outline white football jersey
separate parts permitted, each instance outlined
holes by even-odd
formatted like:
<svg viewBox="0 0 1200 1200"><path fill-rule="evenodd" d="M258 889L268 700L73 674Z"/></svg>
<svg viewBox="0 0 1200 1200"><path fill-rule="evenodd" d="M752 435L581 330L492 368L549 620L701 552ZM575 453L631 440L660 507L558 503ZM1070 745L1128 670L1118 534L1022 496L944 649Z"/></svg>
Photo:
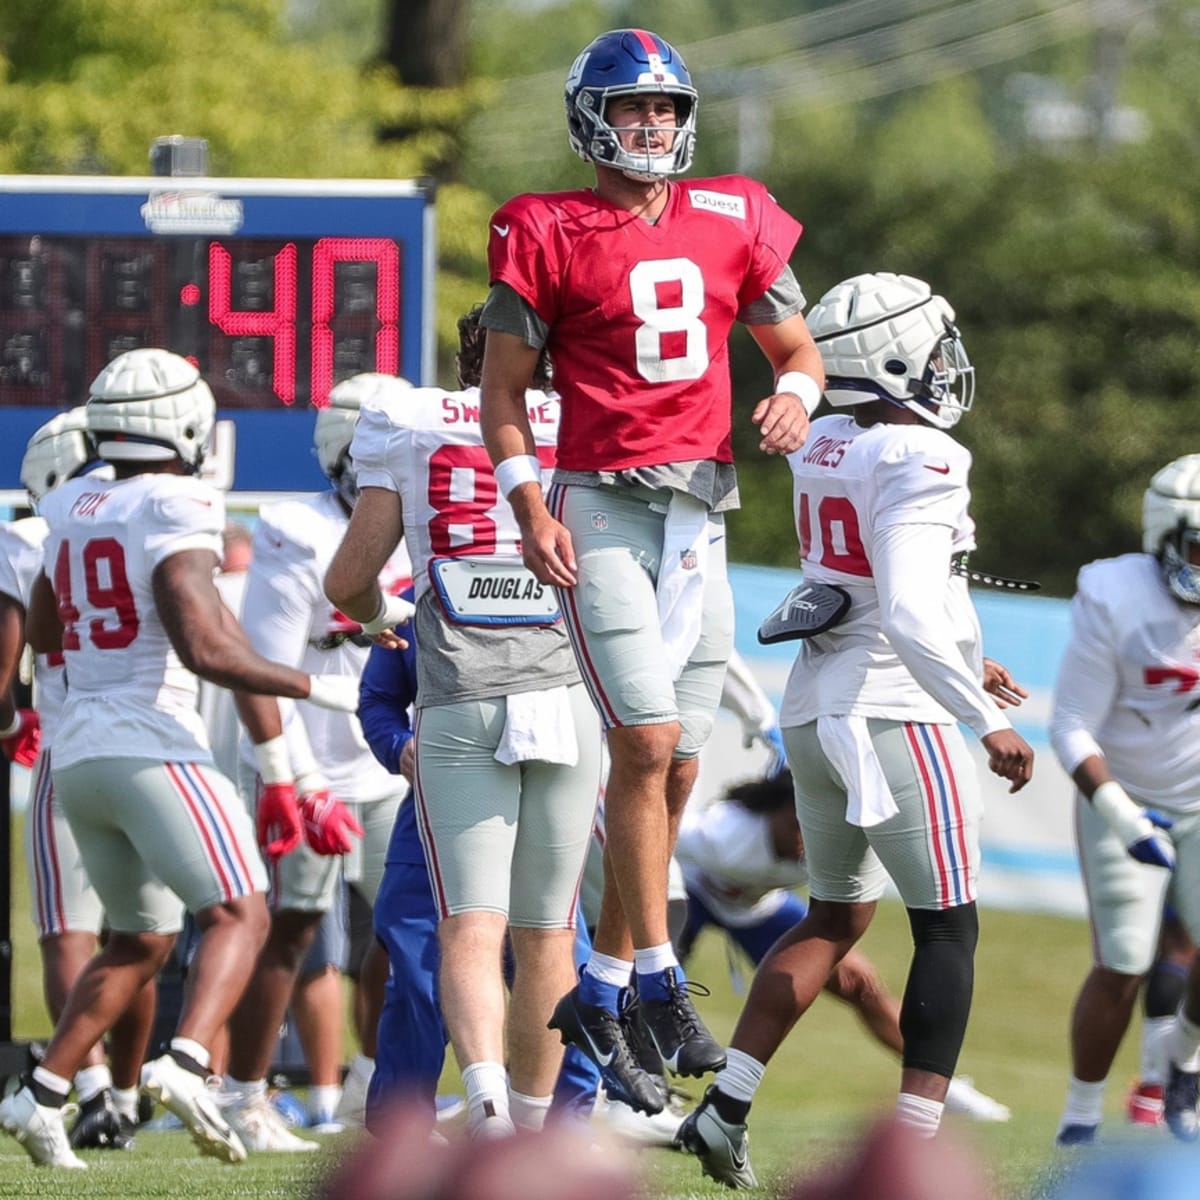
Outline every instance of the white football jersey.
<svg viewBox="0 0 1200 1200"><path fill-rule="evenodd" d="M63 628L63 648L69 687L55 739L54 762L58 768L95 758L124 757L210 762L207 738L197 708L197 679L180 661L162 625L154 600L152 580L155 569L173 554L196 549L210 550L219 562L225 511L222 494L197 478L152 472L117 481L97 481L93 475L68 481L44 496L39 506L50 530L45 543L45 572L53 587Z"/></svg>
<svg viewBox="0 0 1200 1200"><path fill-rule="evenodd" d="M1179 602L1169 593L1156 560L1147 554L1129 554L1092 563L1081 568L1072 605L1070 638L1059 668L1050 732L1056 754L1069 774L1090 754L1103 754L1114 777L1142 802L1176 812L1200 810L1200 607Z"/></svg>
<svg viewBox="0 0 1200 1200"><path fill-rule="evenodd" d="M974 548L974 525L968 513L970 453L945 433L929 425L879 424L863 428L850 415L834 414L814 421L806 444L788 457L794 478L794 509L805 581L839 585L851 595L851 605L843 621L828 632L803 641L785 689L780 724L793 727L825 716L849 715L942 724L962 720L981 736L1010 725L983 690L980 628L963 579L950 574L950 555ZM920 623L898 652L882 631L880 592L876 577L880 540L900 535L916 539L910 555L893 555L889 587L894 595L917 596Z"/></svg>
<svg viewBox="0 0 1200 1200"><path fill-rule="evenodd" d="M241 621L250 641L261 655L312 674L339 674L360 678L370 651L370 640L361 634L361 626L337 610L324 595L323 579L350 522L336 492L330 490L297 499L291 498L262 505L254 534L253 555L243 595ZM396 795L404 786L384 769L370 752L355 714L334 712L303 701L280 701L294 766L309 756L296 753L297 740L307 739L309 751L339 799L349 802L366 802ZM401 542L380 575L380 587L395 594L410 585L412 570L405 544ZM253 763L253 753L248 740L244 738L243 761Z"/></svg>
<svg viewBox="0 0 1200 1200"><path fill-rule="evenodd" d="M0 525L0 593L18 600L28 613L34 583L42 570L44 549L48 528L43 517L30 517ZM51 744L66 692L64 661L61 652L50 655L35 655L34 660L33 702L39 713L42 749L48 749Z"/></svg>
<svg viewBox="0 0 1200 1200"><path fill-rule="evenodd" d="M808 885L808 871L804 860L781 859L775 856L768 819L732 801L718 800L701 811L685 810L675 852L689 890L698 895L711 912L729 927L753 926L773 915L785 901L788 890Z"/></svg>
<svg viewBox="0 0 1200 1200"><path fill-rule="evenodd" d="M358 485L387 488L400 494L406 539L413 562L415 594L419 598L430 588L429 566L434 557L520 557L520 530L511 508L497 487L479 424L480 394L476 387L455 393L429 387L404 392L393 406L363 406L351 449ZM548 484L554 461L560 411L558 399L541 392L527 392L527 409L543 470L543 485Z"/></svg>

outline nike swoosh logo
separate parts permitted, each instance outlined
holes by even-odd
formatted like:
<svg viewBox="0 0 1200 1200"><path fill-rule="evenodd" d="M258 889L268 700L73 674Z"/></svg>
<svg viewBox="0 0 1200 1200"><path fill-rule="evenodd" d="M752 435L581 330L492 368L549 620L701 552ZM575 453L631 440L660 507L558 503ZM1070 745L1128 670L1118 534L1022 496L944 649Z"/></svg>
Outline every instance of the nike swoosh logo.
<svg viewBox="0 0 1200 1200"><path fill-rule="evenodd" d="M721 534L709 538L709 544L712 545L717 543L724 539L725 534Z"/></svg>
<svg viewBox="0 0 1200 1200"><path fill-rule="evenodd" d="M927 469L942 474L948 474L950 470L949 465L937 466L927 463L922 465Z"/></svg>
<svg viewBox="0 0 1200 1200"><path fill-rule="evenodd" d="M507 237L510 231L510 226L506 225L502 226L493 224L493 228L500 237Z"/></svg>

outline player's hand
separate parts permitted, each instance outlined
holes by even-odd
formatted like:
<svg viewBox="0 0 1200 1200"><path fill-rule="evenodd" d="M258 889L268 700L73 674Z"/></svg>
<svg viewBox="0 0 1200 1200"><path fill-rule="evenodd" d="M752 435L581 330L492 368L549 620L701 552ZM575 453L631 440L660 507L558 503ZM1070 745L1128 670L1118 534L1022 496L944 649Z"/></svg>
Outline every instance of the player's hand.
<svg viewBox="0 0 1200 1200"><path fill-rule="evenodd" d="M410 738L405 744L400 754L398 763L400 775L412 785L415 775L415 740Z"/></svg>
<svg viewBox="0 0 1200 1200"><path fill-rule="evenodd" d="M304 826L304 836L310 848L316 853L323 856L343 855L353 847L352 837L361 837L364 831L347 807L324 788L301 795L299 807Z"/></svg>
<svg viewBox="0 0 1200 1200"><path fill-rule="evenodd" d="M809 428L809 417L799 397L789 392L774 394L759 402L751 416L751 420L760 427L761 438L759 449L768 454L787 455L800 448L807 439Z"/></svg>
<svg viewBox="0 0 1200 1200"><path fill-rule="evenodd" d="M415 606L409 601L401 596L384 593L381 597L381 607L375 618L362 624L362 632L371 637L375 643L386 649L405 649L409 643L395 630L397 625L408 624L415 611Z"/></svg>
<svg viewBox="0 0 1200 1200"><path fill-rule="evenodd" d="M1032 777L1034 751L1015 730L1005 728L982 737L982 742L989 755L988 767L992 772L1010 781L1009 793L1018 792Z"/></svg>
<svg viewBox="0 0 1200 1200"><path fill-rule="evenodd" d="M577 581L577 567L571 535L564 525L555 519L539 498L539 504L529 506L523 513L514 505L520 523L523 562L541 583L559 587L573 587ZM533 490L528 488L517 488L511 495L516 498L521 492Z"/></svg>
<svg viewBox="0 0 1200 1200"><path fill-rule="evenodd" d="M763 772L765 778L774 779L786 769L788 765L781 729L776 723L766 727L747 731L744 740L744 747L749 749L756 740L769 751L771 756Z"/></svg>
<svg viewBox="0 0 1200 1200"><path fill-rule="evenodd" d="M1140 863L1174 870L1176 858L1173 841L1167 834L1174 824L1171 820L1154 810L1142 807L1129 797L1122 786L1114 780L1107 780L1097 787L1090 798L1093 808L1102 816L1125 847L1128 854Z"/></svg>
<svg viewBox="0 0 1200 1200"><path fill-rule="evenodd" d="M256 810L257 840L265 855L273 862L296 849L300 845L303 835L303 827L293 783L289 782L265 783L258 799Z"/></svg>
<svg viewBox="0 0 1200 1200"><path fill-rule="evenodd" d="M24 708L16 710L17 728L11 735L0 740L0 749L11 763L24 767L31 767L36 760L40 747L41 740L40 717L35 709Z"/></svg>
<svg viewBox="0 0 1200 1200"><path fill-rule="evenodd" d="M983 661L983 687L986 692L995 697L998 708L1017 707L1029 694L1027 690L1015 682L1008 669L1001 664L985 657Z"/></svg>

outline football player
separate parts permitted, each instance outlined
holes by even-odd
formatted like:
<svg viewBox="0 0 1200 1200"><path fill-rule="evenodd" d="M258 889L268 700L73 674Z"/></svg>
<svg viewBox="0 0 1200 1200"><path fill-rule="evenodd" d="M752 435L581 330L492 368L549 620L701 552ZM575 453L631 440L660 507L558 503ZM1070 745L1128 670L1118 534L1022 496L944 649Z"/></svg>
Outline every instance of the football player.
<svg viewBox="0 0 1200 1200"><path fill-rule="evenodd" d="M573 947L577 892L596 804L600 759L600 730L575 665L554 592L521 564L514 513L500 495L481 433L479 390L452 392L429 388L366 401L351 449L361 493L348 533L328 572L325 589L334 603L387 646L414 636L419 645L414 800L439 922L441 1009L467 1092L467 1130L474 1138L502 1135L544 1122L563 1052L547 1025L556 1000L574 981ZM402 533L414 560L416 601L412 635L397 637L392 628L414 610L380 593L374 575ZM529 390L526 400L541 462L552 465L559 420L559 402L541 390ZM505 1040L506 995L501 967L505 933L510 933L515 967ZM467 348L477 350L482 339L475 311L462 319Z"/></svg>
<svg viewBox="0 0 1200 1200"><path fill-rule="evenodd" d="M242 762L242 793L261 805L270 803L264 784L294 783L305 825L306 843L275 862L270 896L271 932L243 1003L233 1017L225 1115L250 1150L294 1152L316 1149L316 1144L292 1134L266 1097L266 1084L278 1033L307 953L344 877L372 905L379 886L393 821L408 785L382 768L369 751L355 714L329 712L309 704L291 705L263 697L251 702L260 715L250 722ZM314 423L314 449L331 487L309 496L276 501L261 506L240 617L249 639L261 654L310 672L343 676L356 690L371 644L358 625L330 604L322 589L324 574L348 526L358 496L348 454L362 398L380 388L405 390L408 382L391 376L366 374L338 383ZM356 1012L361 1051L352 1061L337 1114L343 1121L362 1124L386 971L369 969L360 989L371 992ZM410 585L412 568L403 544L381 565L380 584L390 594ZM326 1087L337 1084L323 1073L315 1082ZM340 1026L340 1012L328 1014Z"/></svg>
<svg viewBox="0 0 1200 1200"><path fill-rule="evenodd" d="M822 367L802 314L805 299L788 263L802 229L760 184L740 176L682 180L693 159L699 97L677 48L646 29L621 29L600 35L581 52L567 76L565 95L570 146L594 168L594 187L511 199L491 218L489 248L491 288L482 319L489 332L483 379L483 429L501 493L510 498L520 526L523 558L539 580L557 586L583 678L605 726L612 767L608 780L605 895L590 964L553 1016L556 1029L608 1067L629 1060L618 1005L632 982L654 1042L674 1074L697 1076L721 1066L725 1056L692 1005L667 933L667 868L680 815L696 776L698 755L710 732L732 643L733 615L725 564L724 513L738 505L732 458L728 336L735 319L746 325L770 364L775 383L751 413L766 453L787 454L802 444L821 389ZM541 348L550 350L563 413L554 486L544 500L524 396ZM662 1109L662 1097L644 1072L635 1072L619 1086L650 1113Z"/></svg>
<svg viewBox="0 0 1200 1200"><path fill-rule="evenodd" d="M1033 752L986 689L979 625L962 576L952 573L952 557L974 547L974 525L968 514L970 454L947 433L971 406L974 378L949 304L923 282L900 274L858 275L830 289L808 316L825 363L827 398L835 408L853 407L815 421L805 448L790 455L805 586L844 596L849 606L802 644L784 691L780 717L808 862L811 904L807 915L762 959L732 1039L727 1064L679 1132L682 1146L700 1157L705 1172L732 1187L754 1186L746 1145L746 1116L770 1058L865 931L890 875L907 909L915 949L899 1019L904 1043L897 1118L927 1137L936 1133L967 1025L973 990L980 799L974 768L957 723L963 722L983 743L991 769L1018 790L1031 778ZM1002 696L1012 683L1002 668L987 685Z"/></svg>
<svg viewBox="0 0 1200 1200"><path fill-rule="evenodd" d="M86 411L87 432L114 469L115 479L73 478L42 497L41 508L48 527L43 570L34 583L26 630L35 652L63 654L70 683L54 735L53 785L110 928L109 939L76 978L42 1061L0 1105L0 1123L38 1163L70 1168L86 1167L68 1144L62 1110L76 1070L170 955L186 904L202 930L191 982L169 1052L143 1067L141 1085L182 1120L202 1151L232 1162L245 1159L245 1148L220 1114L207 1083L210 1045L242 994L267 931L266 876L247 814L231 782L214 770L196 702L197 675L252 693L278 694L351 710L357 690L264 659L255 653L217 593L212 577L220 557L225 507L221 495L195 476L215 419L214 398L192 363L161 349L138 349L115 358L93 381ZM280 842L293 844L302 836L294 795L279 797Z"/></svg>
<svg viewBox="0 0 1200 1200"><path fill-rule="evenodd" d="M1056 1141L1061 1145L1093 1143L1102 1117L1106 1078L1130 1018L1140 984L1156 956L1164 897L1174 874L1171 903L1193 943L1200 935L1200 742L1195 688L1200 679L1200 453L1175 460L1154 474L1143 501L1143 551L1093 562L1080 569L1071 611L1071 632L1057 680L1050 731L1055 753L1076 784L1077 841L1093 934L1093 965L1076 1000L1071 1025L1072 1075ZM1193 952L1191 974L1167 1048L1170 1064L1163 1100L1165 1119L1177 1137L1192 1141L1200 1131L1196 1113L1200 1060L1200 990Z"/></svg>

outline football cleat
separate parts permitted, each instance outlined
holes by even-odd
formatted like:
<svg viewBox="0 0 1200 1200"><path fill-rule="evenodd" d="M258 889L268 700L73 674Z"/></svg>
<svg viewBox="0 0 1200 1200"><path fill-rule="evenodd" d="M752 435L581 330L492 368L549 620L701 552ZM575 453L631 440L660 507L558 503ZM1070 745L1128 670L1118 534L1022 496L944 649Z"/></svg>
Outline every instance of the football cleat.
<svg viewBox="0 0 1200 1200"><path fill-rule="evenodd" d="M547 1027L558 1031L564 1044L574 1044L598 1065L609 1098L624 1102L637 1111L653 1114L662 1112L664 1104L663 1098L652 1077L638 1065L628 1043L621 1017L605 1008L586 1004L580 999L580 990L578 985L558 1001Z"/></svg>
<svg viewBox="0 0 1200 1200"><path fill-rule="evenodd" d="M1068 1124L1061 1127L1056 1135L1055 1144L1060 1147L1083 1146L1091 1146L1096 1142L1098 1125L1080 1124Z"/></svg>
<svg viewBox="0 0 1200 1200"><path fill-rule="evenodd" d="M669 1088L665 1079L658 1076L655 1081L667 1102L662 1112L653 1115L639 1112L621 1101L604 1098L596 1103L594 1116L611 1131L623 1139L637 1145L649 1146L676 1147L676 1138L686 1113L685 1098L682 1092Z"/></svg>
<svg viewBox="0 0 1200 1200"><path fill-rule="evenodd" d="M80 1105L78 1116L70 1131L69 1142L73 1149L88 1149L93 1148L122 1150L134 1148L134 1127L132 1123L118 1114L113 1104L110 1091L104 1090Z"/></svg>
<svg viewBox="0 0 1200 1200"><path fill-rule="evenodd" d="M676 969L672 967L665 970L667 997L660 1000L639 996L637 1003L641 1011L640 1015L666 1067L674 1074L695 1077L723 1068L726 1061L725 1051L714 1039L702 1022L691 1001L690 994L705 996L711 994L705 986L689 981L679 982Z"/></svg>
<svg viewBox="0 0 1200 1200"><path fill-rule="evenodd" d="M1164 1101L1164 1089L1162 1085L1136 1082L1126 1098L1125 1107L1127 1120L1132 1124L1147 1126L1158 1126L1163 1123Z"/></svg>
<svg viewBox="0 0 1200 1200"><path fill-rule="evenodd" d="M368 1091L374 1064L359 1054L352 1061L343 1082L342 1094L336 1109L334 1119L344 1127L363 1128L366 1124L366 1110Z"/></svg>
<svg viewBox="0 0 1200 1200"><path fill-rule="evenodd" d="M71 1148L64 1120L73 1106L61 1108L39 1105L29 1087L23 1087L0 1102L0 1126L20 1142L35 1164L79 1170L88 1168Z"/></svg>
<svg viewBox="0 0 1200 1200"><path fill-rule="evenodd" d="M247 1151L258 1153L298 1153L315 1151L319 1148L317 1143L304 1139L292 1133L283 1117L263 1092L233 1099L221 1107L224 1117Z"/></svg>
<svg viewBox="0 0 1200 1200"><path fill-rule="evenodd" d="M1200 1099L1200 1073L1183 1071L1172 1063L1169 1070L1168 1080L1164 1090L1163 1107L1163 1118L1173 1135L1181 1141L1194 1142L1200 1134L1200 1117L1197 1112L1197 1104Z"/></svg>
<svg viewBox="0 0 1200 1200"><path fill-rule="evenodd" d="M216 1098L216 1080L211 1084L203 1078L185 1069L169 1053L145 1064L142 1069L141 1083L145 1091L177 1117L188 1130L201 1153L233 1163L246 1160L246 1150L239 1137L221 1114Z"/></svg>
<svg viewBox="0 0 1200 1200"><path fill-rule="evenodd" d="M945 1100L946 1111L959 1113L978 1121L999 1122L1008 1122L1011 1118L1011 1110L1005 1105L978 1090L969 1076L954 1076L950 1081Z"/></svg>
<svg viewBox="0 0 1200 1200"><path fill-rule="evenodd" d="M722 1119L711 1102L712 1095L716 1090L715 1086L710 1086L699 1106L683 1121L676 1138L676 1143L680 1149L698 1158L705 1175L733 1189L757 1187L757 1180L748 1156L748 1132L745 1124L732 1124Z"/></svg>

